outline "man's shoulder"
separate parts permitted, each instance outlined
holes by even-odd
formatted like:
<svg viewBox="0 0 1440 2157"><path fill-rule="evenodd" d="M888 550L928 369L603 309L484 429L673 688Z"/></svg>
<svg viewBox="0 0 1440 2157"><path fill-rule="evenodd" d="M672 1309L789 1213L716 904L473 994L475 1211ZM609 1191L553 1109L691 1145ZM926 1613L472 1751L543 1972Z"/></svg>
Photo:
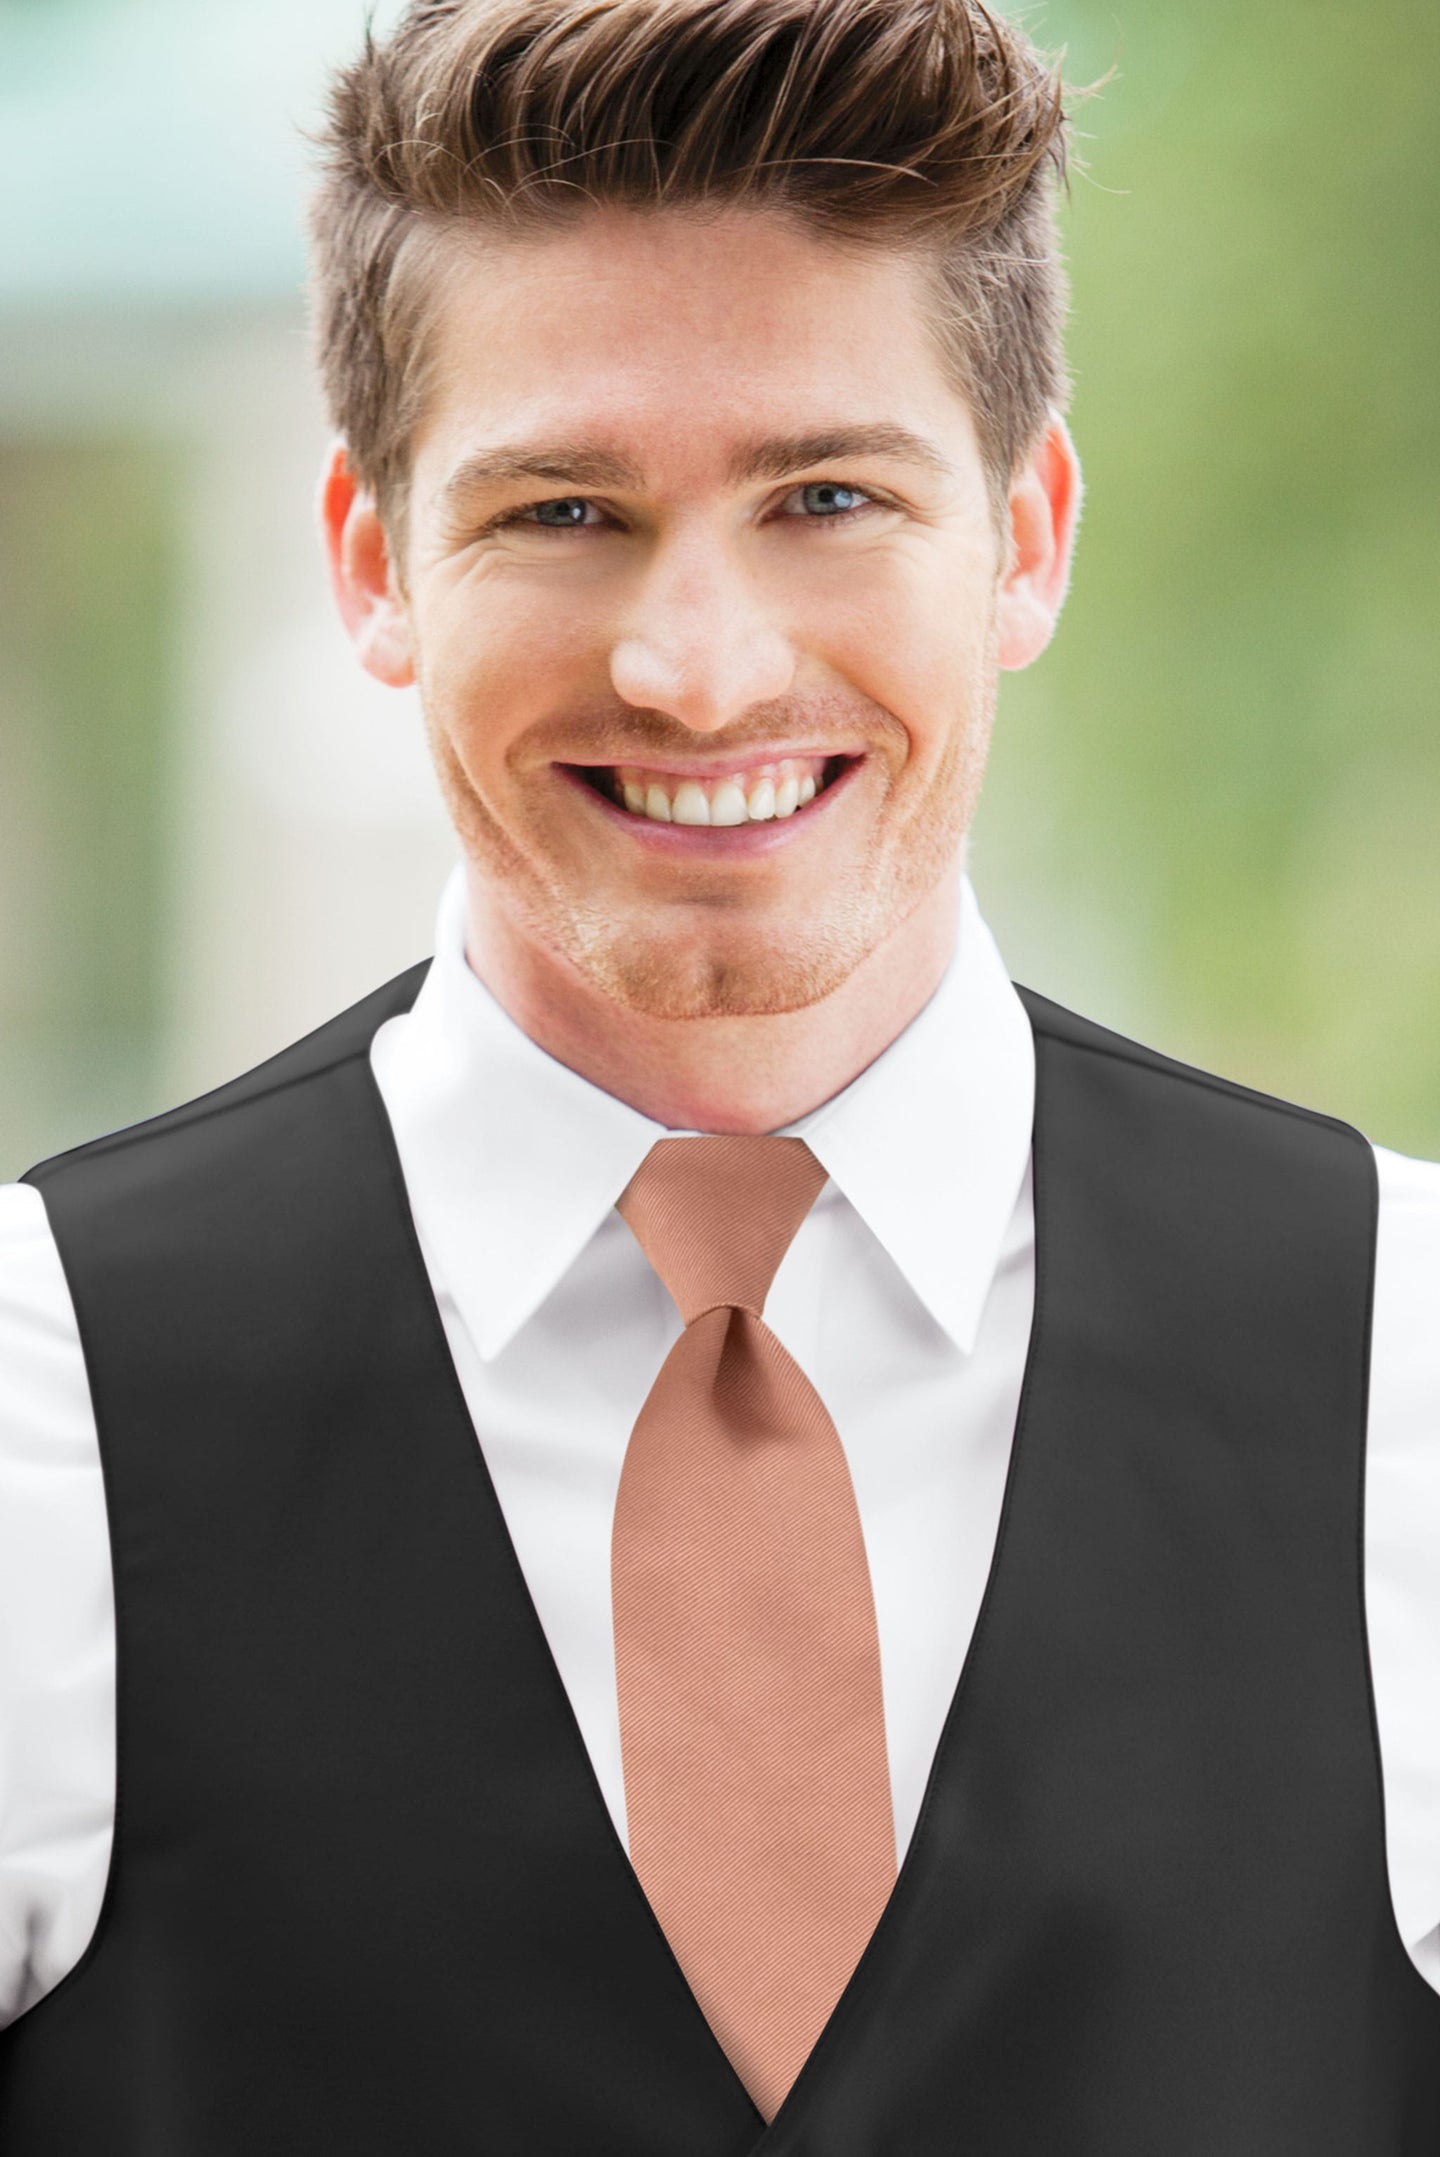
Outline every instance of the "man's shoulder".
<svg viewBox="0 0 1440 2157"><path fill-rule="evenodd" d="M1382 1262L1396 1267L1413 1289L1413 1323L1434 1345L1438 1372L1440 1368L1440 1162L1405 1155L1377 1145L1374 1150L1379 1182Z"/></svg>
<svg viewBox="0 0 1440 2157"><path fill-rule="evenodd" d="M1337 1116L1263 1092L1164 1054L1067 1009L1016 984L1037 1040L1079 1053L1124 1080L1129 1073L1163 1099L1167 1092L1182 1102L1188 1089L1196 1101L1218 1103L1231 1127L1248 1125L1263 1147L1266 1118L1288 1127L1299 1142L1294 1161L1302 1176L1329 1159L1348 1157L1352 1176L1358 1171L1370 1201L1387 1313L1403 1307L1407 1329L1421 1328L1440 1346L1440 1161L1403 1154L1374 1142L1357 1127ZM1303 1141L1313 1132L1325 1154L1315 1154ZM1404 1295L1391 1292L1394 1283L1403 1283ZM1191 1120L1181 1117L1172 1128L1180 1129ZM1440 1378L1440 1354L1436 1354L1435 1375Z"/></svg>
<svg viewBox="0 0 1440 2157"><path fill-rule="evenodd" d="M1397 1208L1405 1208L1423 1214L1440 1214L1440 1161L1405 1155L1377 1144L1374 1148L1382 1186Z"/></svg>
<svg viewBox="0 0 1440 2157"><path fill-rule="evenodd" d="M1016 988L1038 1041L1100 1060L1122 1081L1132 1076L1137 1083L1184 1100L1186 1092L1262 1117L1278 1117L1318 1131L1329 1131L1372 1156L1375 1150L1358 1128L1333 1114L1268 1093L1167 1054L1099 1024L1017 983Z"/></svg>
<svg viewBox="0 0 1440 2157"><path fill-rule="evenodd" d="M167 1140L264 1103L350 1061L367 1056L375 1034L386 1021L410 1009L431 962L424 959L260 1064L215 1088L144 1121L102 1135L35 1165L23 1180L42 1189L55 1179L118 1155L161 1147Z"/></svg>

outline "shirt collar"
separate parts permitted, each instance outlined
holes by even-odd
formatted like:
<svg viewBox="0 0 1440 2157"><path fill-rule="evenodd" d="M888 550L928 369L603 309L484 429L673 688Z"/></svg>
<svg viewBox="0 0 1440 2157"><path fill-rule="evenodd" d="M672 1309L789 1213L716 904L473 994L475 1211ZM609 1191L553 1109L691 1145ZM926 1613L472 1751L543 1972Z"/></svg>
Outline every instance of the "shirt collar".
<svg viewBox="0 0 1440 2157"><path fill-rule="evenodd" d="M803 1137L949 1338L966 1353L973 1351L983 1310L1029 1159L1035 1084L1034 1044L1030 1024L966 878L963 883L957 942L949 968L934 996L896 1040L843 1091L788 1129Z"/></svg>
<svg viewBox="0 0 1440 2157"><path fill-rule="evenodd" d="M411 1011L381 1028L372 1061L394 1132L417 1225L436 1273L453 1296L483 1359L496 1357L550 1294L598 1228L664 1128L540 1050L506 1014L465 960L465 878L457 867L439 904L435 959ZM1032 1032L966 879L955 956L932 1000L879 1058L833 1098L786 1129L805 1140L956 1347L970 1352L1028 1159L1034 1088Z"/></svg>

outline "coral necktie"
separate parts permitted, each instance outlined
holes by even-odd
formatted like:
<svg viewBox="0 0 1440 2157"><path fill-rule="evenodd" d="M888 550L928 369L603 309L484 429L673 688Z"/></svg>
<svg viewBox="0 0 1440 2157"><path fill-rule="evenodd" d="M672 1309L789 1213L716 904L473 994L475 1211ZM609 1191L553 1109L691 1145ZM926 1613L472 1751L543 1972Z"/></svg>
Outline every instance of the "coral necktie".
<svg viewBox="0 0 1440 2157"><path fill-rule="evenodd" d="M772 2119L849 1979L897 1877L874 1599L854 1491L839 1436L817 1392L760 1316L780 1260L825 1181L825 1172L801 1139L737 1136L665 1139L655 1145L617 1204L686 1321L640 1412L623 1463L612 1536L612 1584L621 1736L631 1862L700 2007L763 2116Z"/></svg>

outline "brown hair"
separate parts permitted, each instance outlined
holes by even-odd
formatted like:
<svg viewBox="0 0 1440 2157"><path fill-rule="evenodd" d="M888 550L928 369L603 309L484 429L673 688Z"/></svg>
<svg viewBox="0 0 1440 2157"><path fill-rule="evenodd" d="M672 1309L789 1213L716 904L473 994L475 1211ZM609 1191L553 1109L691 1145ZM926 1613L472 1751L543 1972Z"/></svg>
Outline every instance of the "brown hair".
<svg viewBox="0 0 1440 2157"><path fill-rule="evenodd" d="M939 335L952 373L970 406L997 516L1016 465L1069 394L1061 341L1068 292L1054 225L1054 184L1065 176L1067 124L1058 67L1046 67L1025 35L974 0L412 0L396 29L335 75L311 220L317 353L332 419L394 533L399 524L414 429L423 407L434 237L483 222L518 232L598 201L643 207L745 204L783 208L832 238L920 249L932 269Z"/></svg>

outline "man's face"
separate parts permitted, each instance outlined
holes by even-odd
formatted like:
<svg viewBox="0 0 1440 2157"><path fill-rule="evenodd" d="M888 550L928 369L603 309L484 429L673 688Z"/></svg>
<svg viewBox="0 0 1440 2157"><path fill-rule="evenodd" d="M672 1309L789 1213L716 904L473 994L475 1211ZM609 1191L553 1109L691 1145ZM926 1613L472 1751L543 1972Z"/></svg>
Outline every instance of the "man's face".
<svg viewBox="0 0 1440 2157"><path fill-rule="evenodd" d="M997 543L972 421L936 350L920 268L895 253L833 247L772 212L597 212L544 235L456 245L441 263L433 387L415 445L399 614L445 794L486 909L542 961L627 1009L672 1018L792 1011L826 996L926 903L952 905L954 874L986 759L999 659Z"/></svg>

